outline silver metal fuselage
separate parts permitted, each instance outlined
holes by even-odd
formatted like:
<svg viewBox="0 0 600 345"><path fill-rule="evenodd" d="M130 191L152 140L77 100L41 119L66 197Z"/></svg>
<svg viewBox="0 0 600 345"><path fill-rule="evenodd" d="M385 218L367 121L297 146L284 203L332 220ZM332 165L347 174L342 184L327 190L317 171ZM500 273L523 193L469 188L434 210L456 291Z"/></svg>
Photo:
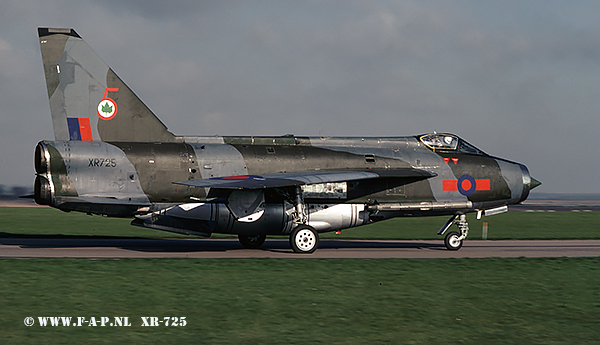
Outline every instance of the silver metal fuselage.
<svg viewBox="0 0 600 345"><path fill-rule="evenodd" d="M155 221L144 226L185 233L209 235L214 232L246 234L276 234L289 233L294 225L292 204L285 197L285 190L265 190L260 196L262 205L237 210L232 206L229 192L172 184L179 181L235 176L337 170L360 171L389 171L402 168L412 168L431 172L432 178L385 178L303 186L303 194L309 225L321 232L347 228L398 216L439 215L470 212L518 203L527 198L531 183L529 172L524 165L493 157L455 152L436 152L425 145L416 137L372 138L323 138L287 137L178 137L180 142L159 143L79 141L43 141L36 147L36 201L67 211L76 211L122 217L137 217L138 224L154 217ZM477 181L485 181L484 187L469 194L459 188L446 188L467 174ZM159 217L168 220L161 224ZM256 202L252 195L248 202ZM252 213L240 214L241 210Z"/></svg>

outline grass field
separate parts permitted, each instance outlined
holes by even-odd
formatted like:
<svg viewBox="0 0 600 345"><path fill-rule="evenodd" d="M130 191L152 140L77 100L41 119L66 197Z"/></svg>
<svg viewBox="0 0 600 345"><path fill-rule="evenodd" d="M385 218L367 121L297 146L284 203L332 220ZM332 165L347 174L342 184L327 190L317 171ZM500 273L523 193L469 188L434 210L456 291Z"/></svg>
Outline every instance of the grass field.
<svg viewBox="0 0 600 345"><path fill-rule="evenodd" d="M108 260L68 259L0 259L0 344L142 343L165 344L401 344L575 344L600 343L600 258L564 258L520 259L369 259L296 260L276 259L136 259ZM182 237L174 234L129 226L129 220L60 212L49 208L0 208L0 236L65 236ZM599 238L600 212L523 213L515 212L484 218L490 226L489 238ZM437 218L396 219L342 232L342 235L324 234L324 238L430 239L447 218ZM129 317L131 327L63 327L39 326L38 317L102 318ZM186 317L186 327L142 327L142 317ZM470 216L470 240L481 237L481 222ZM24 323L25 317L35 317L35 326L27 327Z"/></svg>
<svg viewBox="0 0 600 345"><path fill-rule="evenodd" d="M89 236L112 236L153 238L174 237L190 237L188 236L131 226L129 219L120 219L86 215L79 213L66 213L52 208L0 208L0 236L37 236L42 235ZM482 222L489 222L488 239L567 239L600 238L600 212L510 212L477 220L474 214L469 214L468 219L471 231L468 239L480 239L482 234ZM361 227L344 230L340 236L330 233L322 234L322 238L383 239L441 239L435 234L446 221L448 217L424 217L422 218L398 218Z"/></svg>
<svg viewBox="0 0 600 345"><path fill-rule="evenodd" d="M579 258L575 259L467 259L433 260L382 259L296 260L274 259L135 259L113 260L57 259L0 259L0 310L0 337L2 344L148 343L159 344L308 344L398 344L402 343L453 344L579 344L600 342L600 258ZM81 317L129 317L132 327L62 327L39 326L37 318L46 316ZM142 327L141 317L186 317L186 327ZM35 317L35 325L29 328L24 325L24 317Z"/></svg>

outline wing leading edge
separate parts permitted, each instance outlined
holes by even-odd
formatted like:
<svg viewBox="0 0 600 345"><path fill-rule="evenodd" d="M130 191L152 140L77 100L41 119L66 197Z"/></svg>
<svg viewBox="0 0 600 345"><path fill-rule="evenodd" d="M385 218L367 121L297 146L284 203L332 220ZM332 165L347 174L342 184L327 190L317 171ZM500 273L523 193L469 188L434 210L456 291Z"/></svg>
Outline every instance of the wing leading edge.
<svg viewBox="0 0 600 345"><path fill-rule="evenodd" d="M422 170L410 168L404 169L380 170L358 171L320 171L288 173L283 173L259 175L249 175L231 176L175 182L173 184L185 185L195 187L233 189L254 189L277 188L302 185L350 181L381 178L410 178L425 179L436 176L435 174Z"/></svg>

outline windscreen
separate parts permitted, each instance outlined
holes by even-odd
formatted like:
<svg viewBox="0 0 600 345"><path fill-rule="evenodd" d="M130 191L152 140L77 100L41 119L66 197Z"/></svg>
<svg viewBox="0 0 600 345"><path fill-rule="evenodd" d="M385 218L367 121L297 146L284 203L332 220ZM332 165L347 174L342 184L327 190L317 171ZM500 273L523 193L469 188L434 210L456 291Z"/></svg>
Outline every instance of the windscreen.
<svg viewBox="0 0 600 345"><path fill-rule="evenodd" d="M455 151L467 154L470 154L487 156L488 155L474 146L461 139L455 135L451 134L443 133L434 133L421 136L419 138L421 142L431 149L435 151L437 150L442 151Z"/></svg>

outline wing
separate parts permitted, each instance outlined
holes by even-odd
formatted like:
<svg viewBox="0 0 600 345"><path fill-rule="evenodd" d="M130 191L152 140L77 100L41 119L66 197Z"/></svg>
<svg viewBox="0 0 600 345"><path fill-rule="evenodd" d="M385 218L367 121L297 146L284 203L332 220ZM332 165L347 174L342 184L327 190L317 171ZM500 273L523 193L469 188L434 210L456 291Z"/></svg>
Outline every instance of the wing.
<svg viewBox="0 0 600 345"><path fill-rule="evenodd" d="M423 170L410 168L405 168L401 169L357 171L310 171L290 173L283 173L260 175L251 175L231 176L176 182L172 183L183 185L198 187L234 189L253 189L278 188L291 186L337 182L351 181L381 178L407 178L426 179L437 175Z"/></svg>

